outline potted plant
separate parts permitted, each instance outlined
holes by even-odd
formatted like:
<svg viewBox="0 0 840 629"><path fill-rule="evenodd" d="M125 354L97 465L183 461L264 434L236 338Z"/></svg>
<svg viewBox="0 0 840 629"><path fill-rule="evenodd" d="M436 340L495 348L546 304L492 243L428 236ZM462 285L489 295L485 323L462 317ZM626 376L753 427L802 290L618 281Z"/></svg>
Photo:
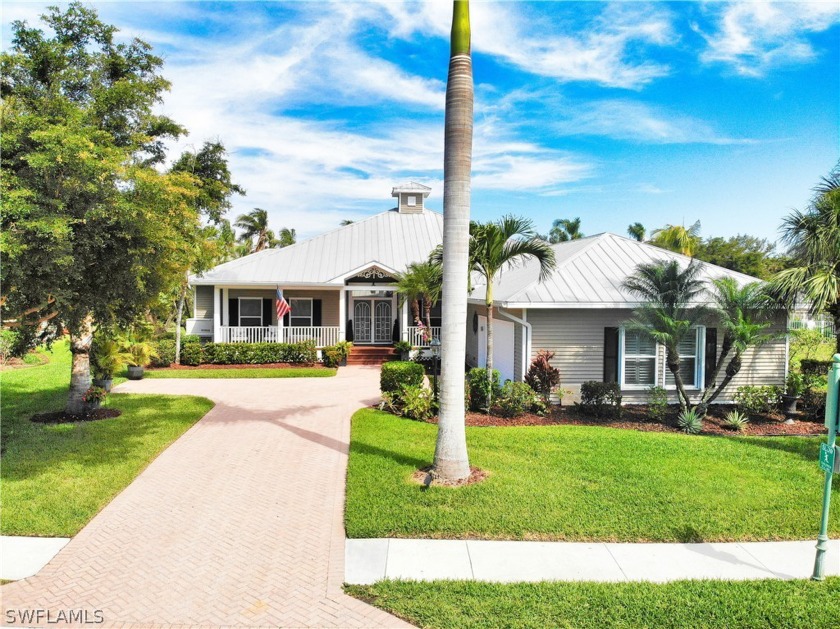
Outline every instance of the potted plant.
<svg viewBox="0 0 840 629"><path fill-rule="evenodd" d="M110 392L113 384L113 378L116 373L124 363L126 357L117 342L111 339L94 340L91 356L91 360L95 386L103 388L106 392Z"/></svg>
<svg viewBox="0 0 840 629"><path fill-rule="evenodd" d="M783 410L786 416L792 415L797 412L797 404L805 389L805 382L801 373L790 372L786 381L786 388L785 392L782 396Z"/></svg>
<svg viewBox="0 0 840 629"><path fill-rule="evenodd" d="M100 408L102 401L106 398L107 394L104 388L96 386L91 386L85 393L83 396L83 400L85 403L89 412Z"/></svg>
<svg viewBox="0 0 840 629"><path fill-rule="evenodd" d="M409 359L412 346L410 342L402 340L395 343L394 346L395 350L400 353L401 360L405 361Z"/></svg>
<svg viewBox="0 0 840 629"><path fill-rule="evenodd" d="M339 352L340 355L339 366L347 366L347 360L353 346L352 342L346 340L344 341L339 341L335 346Z"/></svg>
<svg viewBox="0 0 840 629"><path fill-rule="evenodd" d="M126 361L128 364L128 379L133 380L139 380L143 378L144 372L144 368L150 364L152 358L158 356L156 350L150 343L143 341L134 341L128 347Z"/></svg>

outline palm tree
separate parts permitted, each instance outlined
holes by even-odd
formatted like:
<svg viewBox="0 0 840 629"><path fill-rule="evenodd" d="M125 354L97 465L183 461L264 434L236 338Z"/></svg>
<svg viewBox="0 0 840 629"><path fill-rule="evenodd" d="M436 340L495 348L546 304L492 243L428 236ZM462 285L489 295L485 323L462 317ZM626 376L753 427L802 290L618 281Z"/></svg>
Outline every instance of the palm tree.
<svg viewBox="0 0 840 629"><path fill-rule="evenodd" d="M790 246L788 251L796 266L779 272L771 282L771 289L789 305L793 304L798 296L804 296L809 302L812 313L826 312L833 317L836 336L836 351L840 353L840 164L815 188L815 195L805 212L795 211L785 218L782 228L782 239Z"/></svg>
<svg viewBox="0 0 840 629"><path fill-rule="evenodd" d="M406 301L410 304L412 311L412 321L416 322L420 320L420 301L422 297L422 287L419 280L418 274L412 272L412 265L409 265L405 272L396 276L396 287L401 307Z"/></svg>
<svg viewBox="0 0 840 629"><path fill-rule="evenodd" d="M668 224L664 227L653 231L651 235L650 243L686 256L693 257L700 246L701 240L699 235L701 224L699 220L687 228L681 226Z"/></svg>
<svg viewBox="0 0 840 629"><path fill-rule="evenodd" d="M646 230L644 226L640 222L636 222L628 226L627 232L630 237L636 241L643 242L645 238Z"/></svg>
<svg viewBox="0 0 840 629"><path fill-rule="evenodd" d="M450 59L445 108L443 228L442 305L440 401L439 424L432 474L447 481L469 478L470 470L466 442L464 398L464 356L466 352L466 321L469 262L470 181L472 150L474 92L470 48L469 0L454 0Z"/></svg>
<svg viewBox="0 0 840 629"><path fill-rule="evenodd" d="M577 217L573 219L557 219L553 222L552 227L549 233L549 242L554 243L564 242L583 238L584 236L580 231L581 219Z"/></svg>
<svg viewBox="0 0 840 629"><path fill-rule="evenodd" d="M664 345L666 350L666 365L673 375L677 390L681 409L686 410L690 403L680 372L679 345L705 313L705 309L690 302L704 290L704 283L699 277L701 266L692 260L685 269L681 269L679 263L674 260L667 262L662 261L640 264L632 275L627 278L623 284L624 289L643 300L643 304L635 310L631 326L644 330L656 341Z"/></svg>
<svg viewBox="0 0 840 629"><path fill-rule="evenodd" d="M285 227L280 230L279 234L279 238L277 240L277 245L281 248L286 247L292 245L296 243L296 230L293 228L285 228Z"/></svg>
<svg viewBox="0 0 840 629"><path fill-rule="evenodd" d="M520 217L506 216L497 221L486 223L471 223L470 264L473 270L481 275L486 286L485 301L487 312L487 363L488 379L492 379L493 357L493 283L499 273L503 268L516 265L529 258L535 258L540 264L539 281L545 280L555 267L555 254L550 245L536 235L532 220Z"/></svg>
<svg viewBox="0 0 840 629"><path fill-rule="evenodd" d="M346 226L354 223L354 220L350 219L344 219L340 221L340 225L342 226Z"/></svg>
<svg viewBox="0 0 840 629"><path fill-rule="evenodd" d="M403 301L407 300L411 302L413 321L420 321L419 301L422 300L424 307L423 317L427 328L431 328L431 310L440 299L441 292L442 270L440 264L430 261L409 264L406 271L397 277L397 290Z"/></svg>
<svg viewBox="0 0 840 629"><path fill-rule="evenodd" d="M249 243L251 253L255 253L272 246L276 241L274 234L268 227L268 215L266 210L258 208L254 208L250 213L246 214L240 215L234 225L243 231L239 238L240 242Z"/></svg>

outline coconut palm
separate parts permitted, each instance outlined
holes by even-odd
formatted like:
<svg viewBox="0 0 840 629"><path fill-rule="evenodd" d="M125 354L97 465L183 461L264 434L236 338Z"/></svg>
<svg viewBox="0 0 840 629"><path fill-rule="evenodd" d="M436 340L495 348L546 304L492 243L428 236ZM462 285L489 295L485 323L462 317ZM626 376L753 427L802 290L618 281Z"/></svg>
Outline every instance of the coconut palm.
<svg viewBox="0 0 840 629"><path fill-rule="evenodd" d="M472 223L470 230L470 262L472 270L480 274L485 285L485 304L487 311L487 363L488 378L492 380L493 356L493 288L495 279L504 268L514 266L530 258L536 259L540 266L539 280L544 281L555 267L555 254L551 246L536 235L532 220L521 217L506 216L497 221L486 223Z"/></svg>
<svg viewBox="0 0 840 629"><path fill-rule="evenodd" d="M584 236L580 231L581 219L577 217L573 219L557 219L553 222L552 227L549 233L549 242L553 243L564 242L583 238Z"/></svg>
<svg viewBox="0 0 840 629"><path fill-rule="evenodd" d="M413 321L421 321L419 304L422 299L424 310L423 317L427 328L431 328L431 310L440 299L441 292L442 270L440 265L431 261L409 264L406 271L397 277L397 291L400 295L402 301L409 301L412 309Z"/></svg>
<svg viewBox="0 0 840 629"><path fill-rule="evenodd" d="M285 227L280 230L279 234L279 238L277 240L277 245L281 248L286 247L292 245L296 243L296 230L292 228L285 228Z"/></svg>
<svg viewBox="0 0 840 629"><path fill-rule="evenodd" d="M672 225L668 224L664 227L653 231L651 235L650 243L686 256L693 257L701 244L700 233L701 224L699 220L687 228L680 225Z"/></svg>
<svg viewBox="0 0 840 629"><path fill-rule="evenodd" d="M464 356L466 352L466 321L469 260L470 182L472 150L474 92L470 46L469 0L455 0L453 4L451 47L445 106L443 229L442 305L440 401L439 424L432 474L444 480L462 480L470 475L465 429L464 388Z"/></svg>
<svg viewBox="0 0 840 629"><path fill-rule="evenodd" d="M272 246L276 241L275 235L268 227L268 215L265 209L255 208L247 214L240 215L234 225L243 231L239 238L240 242L250 244L250 253L255 253Z"/></svg>
<svg viewBox="0 0 840 629"><path fill-rule="evenodd" d="M646 234L646 230L644 226L640 222L636 222L628 226L627 232L630 237L636 241L643 242Z"/></svg>
<svg viewBox="0 0 840 629"><path fill-rule="evenodd" d="M699 277L701 266L692 260L684 270L676 260L667 262L662 261L640 264L632 275L627 278L623 284L624 289L642 300L643 304L635 310L631 326L645 330L655 340L666 347L666 365L673 375L677 390L681 409L686 411L690 403L680 372L679 345L705 313L705 309L692 303L694 298L704 290L704 283Z"/></svg>
<svg viewBox="0 0 840 629"><path fill-rule="evenodd" d="M795 211L785 218L782 228L782 240L790 246L788 251L796 266L779 272L771 282L771 289L789 305L793 304L800 295L809 301L812 313L828 313L833 317L836 335L836 351L840 353L840 164L815 189L815 195L805 212Z"/></svg>

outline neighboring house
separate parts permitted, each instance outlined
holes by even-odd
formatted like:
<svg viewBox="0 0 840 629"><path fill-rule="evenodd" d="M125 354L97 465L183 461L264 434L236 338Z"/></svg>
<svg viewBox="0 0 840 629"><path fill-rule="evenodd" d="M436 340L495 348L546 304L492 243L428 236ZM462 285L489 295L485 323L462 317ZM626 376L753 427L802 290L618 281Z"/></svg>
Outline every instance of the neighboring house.
<svg viewBox="0 0 840 629"><path fill-rule="evenodd" d="M397 339L407 339L420 348L426 345L405 303L400 304L395 288L395 276L412 262L423 261L442 240L443 216L423 207L431 189L414 182L393 188L392 195L398 200L395 208L282 249L268 249L218 266L202 276L190 278L195 291L193 318L187 321L187 331L218 342L292 342L313 338L320 348L346 338L358 345L390 345ZM677 259L687 263L689 258L640 242L610 234L601 235L553 245L558 265L548 280L539 283L537 263L531 262L504 271L495 283L494 364L506 379L522 380L533 355L542 348L555 352L554 364L561 370L562 387L578 394L581 383L588 380L620 381L627 402L643 401L649 385L674 386L664 365L664 349L640 334L624 328L637 304L620 286L642 261ZM768 345L747 352L741 373L734 379L722 399L730 399L735 388L743 384L784 384L787 362L787 342L783 336ZM687 382L699 391L719 350L721 337L713 320L698 328L681 350ZM469 301L466 363L477 366L485 364L486 328L483 286L475 286ZM705 263L703 273L709 279L728 275L743 283L756 279ZM276 289L281 288L293 311L280 323L275 316ZM439 334L439 305L432 313L432 334ZM785 330L785 319L781 316L775 327L782 334Z"/></svg>

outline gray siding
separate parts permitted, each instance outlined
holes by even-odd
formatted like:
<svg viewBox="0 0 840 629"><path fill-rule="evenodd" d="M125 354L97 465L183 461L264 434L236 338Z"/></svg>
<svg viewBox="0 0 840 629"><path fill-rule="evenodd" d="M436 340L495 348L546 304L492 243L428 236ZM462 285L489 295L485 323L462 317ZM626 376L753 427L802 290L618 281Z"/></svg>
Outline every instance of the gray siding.
<svg viewBox="0 0 840 629"><path fill-rule="evenodd" d="M339 291L319 290L283 289L285 299L298 298L322 299L322 326L339 326ZM277 293L273 290L243 289L224 289L224 299L230 299L242 297L254 297L275 299ZM272 308L272 326L277 324L275 312Z"/></svg>
<svg viewBox="0 0 840 629"><path fill-rule="evenodd" d="M214 287L210 286L195 286L194 314L195 318L202 319L212 319L214 315Z"/></svg>

